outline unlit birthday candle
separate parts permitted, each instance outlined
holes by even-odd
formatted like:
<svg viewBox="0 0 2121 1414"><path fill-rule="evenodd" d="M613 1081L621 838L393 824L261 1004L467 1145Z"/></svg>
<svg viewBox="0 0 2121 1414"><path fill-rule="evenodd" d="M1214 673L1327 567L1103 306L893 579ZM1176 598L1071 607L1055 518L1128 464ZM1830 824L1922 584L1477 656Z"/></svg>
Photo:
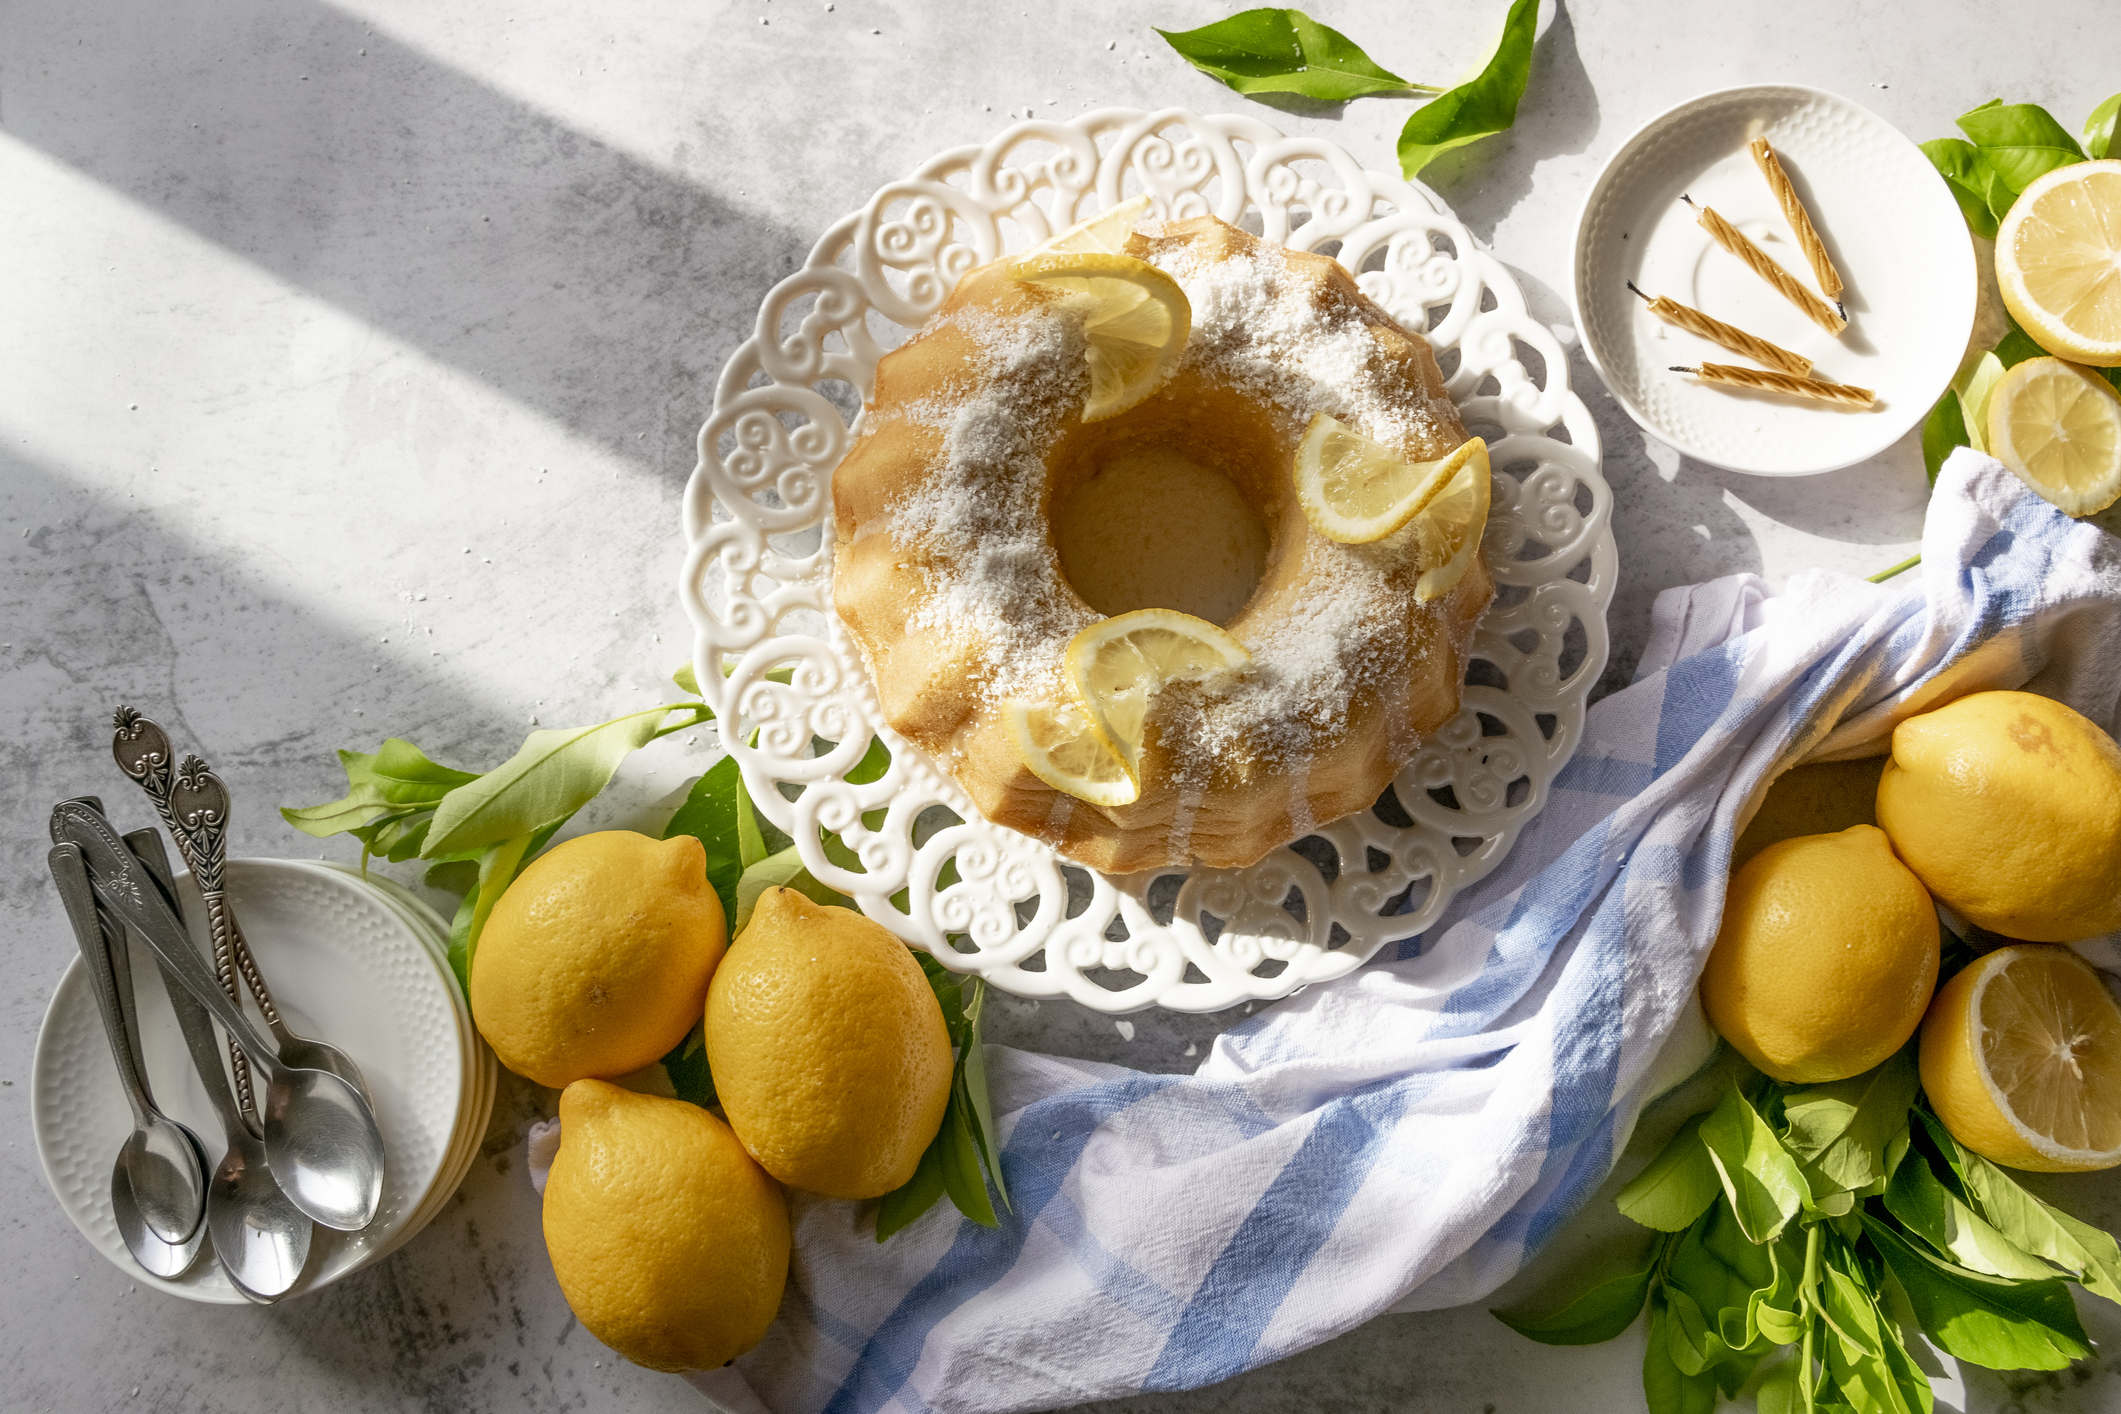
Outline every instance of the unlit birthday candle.
<svg viewBox="0 0 2121 1414"><path fill-rule="evenodd" d="M1868 389L1783 373L1703 362L1697 367L1673 366L1671 371L1693 374L1705 382L1755 390L1781 393L1865 409L1874 406L1875 394Z"/></svg>
<svg viewBox="0 0 2121 1414"><path fill-rule="evenodd" d="M1696 207L1688 196L1680 198L1699 212L1699 222L1721 246L1747 264L1752 270L1827 332L1839 336L1847 322L1711 207Z"/></svg>
<svg viewBox="0 0 2121 1414"><path fill-rule="evenodd" d="M1755 361L1800 376L1809 374L1813 366L1809 359L1744 331L1697 310L1662 296L1652 298L1628 281L1628 288L1648 302L1650 312L1671 324Z"/></svg>
<svg viewBox="0 0 2121 1414"><path fill-rule="evenodd" d="M1757 137L1749 145L1749 151L1779 203L1787 221L1803 250L1823 294L1835 302L1844 319L1846 311L1839 303L1844 285L1805 207L1766 137Z"/></svg>

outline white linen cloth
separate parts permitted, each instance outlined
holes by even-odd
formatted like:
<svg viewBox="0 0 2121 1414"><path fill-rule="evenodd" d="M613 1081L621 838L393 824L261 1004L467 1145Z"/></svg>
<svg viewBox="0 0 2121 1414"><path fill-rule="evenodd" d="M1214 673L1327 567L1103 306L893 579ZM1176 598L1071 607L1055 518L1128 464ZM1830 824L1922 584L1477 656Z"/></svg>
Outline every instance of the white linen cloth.
<svg viewBox="0 0 2121 1414"><path fill-rule="evenodd" d="M1326 1340L1378 1314L1477 1300L1511 1276L1604 1179L1646 1102L1708 1054L1693 987L1718 925L1731 846L1774 776L1801 761L1881 754L1897 721L1975 689L2027 686L2063 700L2112 731L2121 702L2121 540L2042 503L1995 461L1963 448L1946 464L1927 517L1923 571L1880 586L1818 571L1797 575L1780 596L1746 574L1663 594L1639 680L1591 709L1584 744L1507 860L1421 936L1387 948L1353 975L1284 1000L1221 1036L1194 1076L1157 1075L991 1046L988 1057L1013 1208L996 1231L964 1221L945 1203L880 1247L870 1206L792 1196L797 1248L779 1320L757 1350L694 1383L732 1411L784 1414L1026 1410L1215 1382Z"/></svg>

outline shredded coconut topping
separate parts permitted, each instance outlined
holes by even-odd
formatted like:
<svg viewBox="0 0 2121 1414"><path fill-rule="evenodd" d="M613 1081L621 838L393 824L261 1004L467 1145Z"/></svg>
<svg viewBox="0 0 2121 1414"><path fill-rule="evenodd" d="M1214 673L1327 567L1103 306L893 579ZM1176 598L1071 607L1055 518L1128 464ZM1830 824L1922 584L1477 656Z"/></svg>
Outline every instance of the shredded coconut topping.
<svg viewBox="0 0 2121 1414"><path fill-rule="evenodd" d="M1046 522L1045 457L1068 421L1078 416L1088 382L1083 334L1062 303L1003 319L977 308L950 316L976 347L979 366L969 394L901 409L898 414L942 431L943 451L914 490L893 505L893 531L903 544L928 546L927 599L913 616L915 627L977 642L984 674L975 688L989 709L1013 697L1060 701L1068 695L1063 664L1068 640L1099 618L1061 590L1062 573ZM1205 777L1217 757L1239 746L1266 766L1294 769L1343 722L1350 700L1366 686L1407 675L1411 652L1404 578L1408 546L1401 536L1369 546L1342 546L1313 536L1307 551L1303 595L1245 644L1254 657L1247 670L1196 689L1160 693L1155 716L1185 775ZM1276 246L1262 243L1254 254L1215 261L1179 245L1154 258L1184 289L1193 313L1185 362L1274 410L1295 435L1318 412L1330 413L1386 445L1437 446L1451 420L1395 370L1385 371L1369 326L1354 307L1322 308Z"/></svg>

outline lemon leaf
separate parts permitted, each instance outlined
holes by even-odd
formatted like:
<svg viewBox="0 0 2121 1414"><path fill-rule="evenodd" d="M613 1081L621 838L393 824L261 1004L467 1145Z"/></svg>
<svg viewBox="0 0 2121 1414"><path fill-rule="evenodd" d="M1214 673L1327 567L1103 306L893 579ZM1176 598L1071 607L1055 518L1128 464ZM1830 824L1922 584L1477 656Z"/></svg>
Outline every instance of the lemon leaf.
<svg viewBox="0 0 2121 1414"><path fill-rule="evenodd" d="M1702 1114L1689 1119L1651 1162L1616 1195L1616 1206L1623 1215L1646 1227L1662 1231L1681 1231L1692 1225L1721 1195L1721 1186L1714 1164L1699 1135L1706 1114Z"/></svg>
<svg viewBox="0 0 2121 1414"><path fill-rule="evenodd" d="M1912 1045L1870 1071L1848 1079L1788 1090L1784 1098L1785 1146L1802 1166L1815 1167L1845 1190L1862 1189L1885 1177L1887 1149L1894 1137L1907 1129L1909 1111L1919 1086Z"/></svg>
<svg viewBox="0 0 2121 1414"><path fill-rule="evenodd" d="M2021 192L2040 176L2058 167L2084 160L2085 154L2071 135L2040 105L1990 103L1962 115L1956 122L2013 191Z"/></svg>
<svg viewBox="0 0 2121 1414"><path fill-rule="evenodd" d="M2000 179L1977 147L1963 139L1948 138L1929 141L1918 145L1943 179L1972 232L1984 239L1994 240L2000 213L1993 209L1991 192Z"/></svg>
<svg viewBox="0 0 2121 1414"><path fill-rule="evenodd" d="M2103 101L2090 115L2083 130L2083 150L2088 159L2102 159L2121 156L2121 147L2116 147L2115 138L2117 116L2121 116L2121 92Z"/></svg>
<svg viewBox="0 0 2121 1414"><path fill-rule="evenodd" d="M1953 449L1971 444L1971 429L1963 414L1961 400L1956 392L1947 389L1925 420L1921 435L1922 454L1929 484L1934 487L1942 466Z"/></svg>
<svg viewBox="0 0 2121 1414"><path fill-rule="evenodd" d="M1926 1157L1919 1155L1899 1167L1883 1195L1884 1206L1906 1231L1922 1238L1935 1252L1973 1271L2016 1280L2041 1280L2055 1277L2055 1270L2034 1258L1990 1224L1938 1180Z"/></svg>
<svg viewBox="0 0 2121 1414"><path fill-rule="evenodd" d="M666 825L661 838L668 839L683 834L699 839L706 853L706 875L722 903L725 918L735 918L738 884L746 864L742 856L743 819L751 812L734 758L724 756L692 785L685 800ZM766 852L761 841L755 857L762 858ZM755 839L758 831L754 819L750 833Z"/></svg>
<svg viewBox="0 0 2121 1414"><path fill-rule="evenodd" d="M1156 31L1188 63L1240 93L1286 92L1324 101L1340 101L1365 95L1434 88L1411 83L1380 67L1343 34L1292 8L1268 8L1246 10L1220 21L1188 31Z"/></svg>
<svg viewBox="0 0 2121 1414"><path fill-rule="evenodd" d="M1746 1236L1756 1244L1772 1240L1800 1210L1810 1191L1795 1161L1734 1083L1719 1105L1704 1122L1700 1134L1711 1155L1726 1196Z"/></svg>
<svg viewBox="0 0 2121 1414"><path fill-rule="evenodd" d="M963 1007L964 1029L958 1060L961 1086L974 1139L993 1186L1005 1210L1010 1208L1009 1196L999 1160L999 1139L992 1113L984 1060L984 1045L980 1032L986 989L984 979L970 978L962 985L971 989L972 997Z"/></svg>
<svg viewBox="0 0 2121 1414"><path fill-rule="evenodd" d="M693 663L687 662L675 671L671 676L674 683L682 690L695 697L701 696L701 692Z"/></svg>
<svg viewBox="0 0 2121 1414"><path fill-rule="evenodd" d="M989 1196L968 1114L970 1105L963 1092L961 1076L953 1090L938 1138L944 1187L954 1206L967 1217L982 1226L994 1228L1000 1225Z"/></svg>
<svg viewBox="0 0 2121 1414"><path fill-rule="evenodd" d="M661 1062L677 1098L705 1108L715 1103L716 1094L704 1042L704 1020L696 1023L685 1039L664 1056Z"/></svg>
<svg viewBox="0 0 2121 1414"><path fill-rule="evenodd" d="M1862 1227L1903 1289L1924 1333L1949 1354L1990 1369L2060 1369L2091 1352L2064 1282L2058 1278L2040 1281L2015 1281L1978 1274L1920 1251L1890 1226L1865 1212Z"/></svg>
<svg viewBox="0 0 2121 1414"><path fill-rule="evenodd" d="M464 995L469 999L469 975L480 935L493 909L526 862L542 848L566 820L561 819L536 830L489 846L480 858L478 884L465 895L452 922L447 955L452 970Z"/></svg>
<svg viewBox="0 0 2121 1414"><path fill-rule="evenodd" d="M1409 118L1398 139L1397 151L1404 176L1410 180L1442 153L1511 128L1529 76L1539 9L1538 0L1514 0L1505 18L1502 37L1492 57L1477 76L1424 105Z"/></svg>
<svg viewBox="0 0 2121 1414"><path fill-rule="evenodd" d="M1652 1242L1625 1270L1601 1280L1558 1309L1538 1316L1491 1309L1491 1315L1518 1333L1543 1344L1561 1346L1601 1343L1617 1337L1633 1324L1647 1299L1655 1259L1662 1249L1662 1242Z"/></svg>
<svg viewBox="0 0 2121 1414"><path fill-rule="evenodd" d="M818 882L804 866L798 848L792 845L745 868L739 880L736 892L736 906L728 929L733 939L748 925L760 896L769 888L791 888L822 905L848 906L848 898Z"/></svg>
<svg viewBox="0 0 2121 1414"><path fill-rule="evenodd" d="M925 1213L945 1192L942 1151L945 1142L944 1133L940 1131L923 1153L914 1175L905 1185L884 1195L878 1206L876 1222L876 1242L881 1243Z"/></svg>

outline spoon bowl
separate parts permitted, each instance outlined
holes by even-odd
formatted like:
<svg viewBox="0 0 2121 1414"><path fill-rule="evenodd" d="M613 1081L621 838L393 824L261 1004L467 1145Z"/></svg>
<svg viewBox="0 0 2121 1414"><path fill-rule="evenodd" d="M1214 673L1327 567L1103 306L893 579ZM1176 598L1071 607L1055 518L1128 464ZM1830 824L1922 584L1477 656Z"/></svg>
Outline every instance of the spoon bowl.
<svg viewBox="0 0 2121 1414"><path fill-rule="evenodd" d="M135 1261L149 1274L171 1281L189 1269L200 1253L208 1234L208 1223L202 1218L184 1242L168 1243L151 1231L136 1201L123 1153L114 1163L110 1189L113 1213L121 1240ZM205 1156L194 1150L194 1160L203 1174L205 1167Z"/></svg>
<svg viewBox="0 0 2121 1414"><path fill-rule="evenodd" d="M288 1293L300 1278L311 1249L314 1225L289 1199L276 1180L264 1144L238 1124L229 1126L229 1146L213 1175L208 1194L206 1227L211 1231L216 1252L234 1287L249 1300L267 1305Z"/></svg>
<svg viewBox="0 0 2121 1414"><path fill-rule="evenodd" d="M371 1110L354 1087L333 1072L281 1065L273 1069L264 1096L264 1152L273 1174L294 1204L316 1222L338 1230L355 1231L371 1223L381 1200L384 1144Z"/></svg>
<svg viewBox="0 0 2121 1414"><path fill-rule="evenodd" d="M185 1127L149 1107L143 1125L135 1129L121 1148L116 1167L124 1173L132 1203L148 1231L166 1244L182 1245L196 1233L204 1216L207 1174L196 1140Z"/></svg>

